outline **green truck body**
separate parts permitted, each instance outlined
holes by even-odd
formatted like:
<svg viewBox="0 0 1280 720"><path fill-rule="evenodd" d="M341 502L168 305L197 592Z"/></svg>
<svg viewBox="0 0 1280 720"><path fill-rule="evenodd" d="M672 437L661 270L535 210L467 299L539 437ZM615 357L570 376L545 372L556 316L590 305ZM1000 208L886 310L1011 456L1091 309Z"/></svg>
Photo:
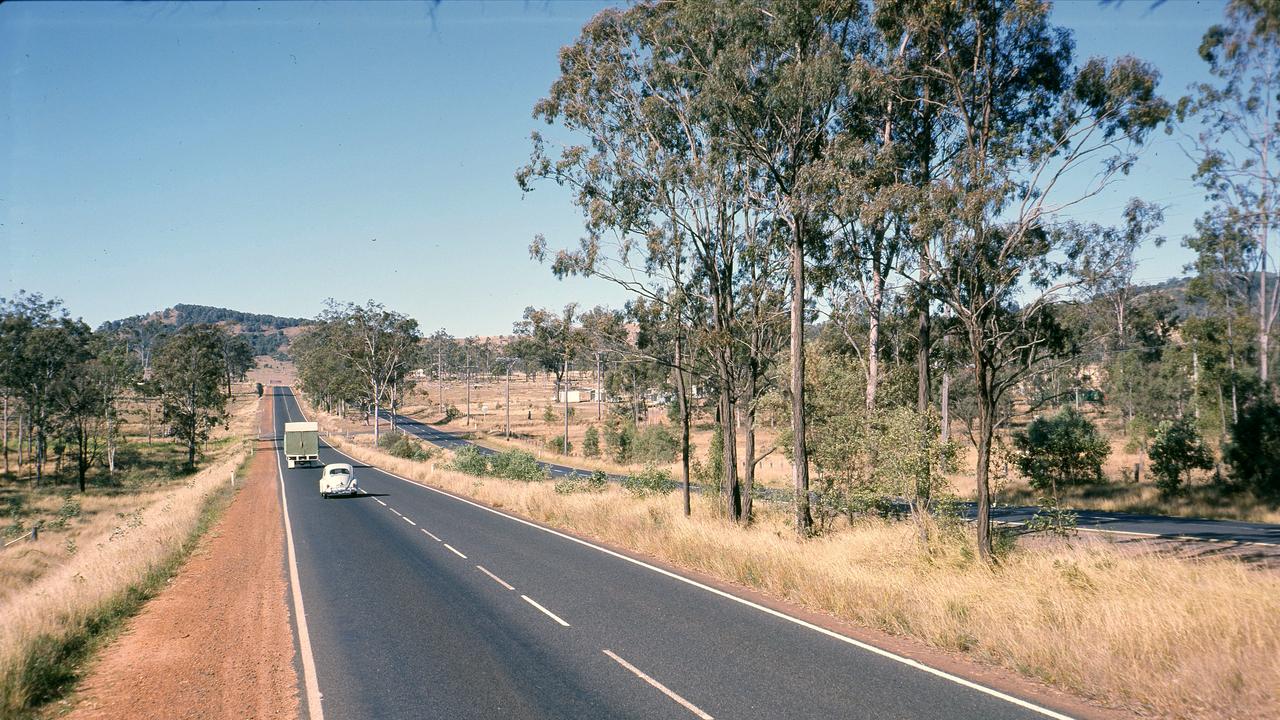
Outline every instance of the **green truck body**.
<svg viewBox="0 0 1280 720"><path fill-rule="evenodd" d="M313 422L290 422L285 424L284 443L285 454L289 469L301 464L306 465L319 464L318 447L318 424Z"/></svg>

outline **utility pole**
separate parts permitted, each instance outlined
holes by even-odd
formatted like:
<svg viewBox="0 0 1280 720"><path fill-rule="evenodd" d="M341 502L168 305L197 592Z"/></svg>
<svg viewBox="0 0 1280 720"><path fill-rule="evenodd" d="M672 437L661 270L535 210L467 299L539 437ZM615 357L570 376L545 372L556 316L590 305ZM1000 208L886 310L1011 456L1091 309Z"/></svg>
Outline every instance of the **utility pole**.
<svg viewBox="0 0 1280 720"><path fill-rule="evenodd" d="M562 447L562 454L567 456L569 452L569 362L567 352L564 362L564 381L563 385L564 401L564 437Z"/></svg>
<svg viewBox="0 0 1280 720"><path fill-rule="evenodd" d="M511 436L510 411L510 384L512 365L519 359L508 357L500 357L495 359L506 364L506 372L505 395L504 405L505 409L505 436L509 441Z"/></svg>
<svg viewBox="0 0 1280 720"><path fill-rule="evenodd" d="M469 428L471 424L471 392L472 388L471 375L470 354L468 350L466 357L466 367L465 371L466 383L466 424Z"/></svg>
<svg viewBox="0 0 1280 720"><path fill-rule="evenodd" d="M597 421L602 420L602 384L601 361L601 354L598 350L596 353L596 388L597 410Z"/></svg>
<svg viewBox="0 0 1280 720"><path fill-rule="evenodd" d="M443 368L443 351L438 352L438 384L440 411L443 417L445 413L444 394L443 381L444 383Z"/></svg>

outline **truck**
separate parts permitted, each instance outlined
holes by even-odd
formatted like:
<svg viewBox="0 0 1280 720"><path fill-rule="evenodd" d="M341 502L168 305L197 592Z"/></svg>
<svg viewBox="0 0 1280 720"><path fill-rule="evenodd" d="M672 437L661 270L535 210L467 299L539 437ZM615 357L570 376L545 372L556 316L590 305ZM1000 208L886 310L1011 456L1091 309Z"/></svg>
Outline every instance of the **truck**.
<svg viewBox="0 0 1280 720"><path fill-rule="evenodd" d="M318 424L314 422L285 422L284 445L288 468L292 469L299 464L306 465L319 464L318 445Z"/></svg>

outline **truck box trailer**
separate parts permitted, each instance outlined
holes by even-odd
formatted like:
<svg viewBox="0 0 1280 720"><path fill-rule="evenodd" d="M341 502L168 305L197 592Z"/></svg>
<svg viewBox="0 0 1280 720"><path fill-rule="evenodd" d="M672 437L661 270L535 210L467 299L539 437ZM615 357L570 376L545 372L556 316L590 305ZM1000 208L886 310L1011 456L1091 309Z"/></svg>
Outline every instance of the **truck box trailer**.
<svg viewBox="0 0 1280 720"><path fill-rule="evenodd" d="M318 447L318 424L314 422L290 422L285 424L284 445L287 462L290 470L299 464L309 465L314 464L319 464Z"/></svg>

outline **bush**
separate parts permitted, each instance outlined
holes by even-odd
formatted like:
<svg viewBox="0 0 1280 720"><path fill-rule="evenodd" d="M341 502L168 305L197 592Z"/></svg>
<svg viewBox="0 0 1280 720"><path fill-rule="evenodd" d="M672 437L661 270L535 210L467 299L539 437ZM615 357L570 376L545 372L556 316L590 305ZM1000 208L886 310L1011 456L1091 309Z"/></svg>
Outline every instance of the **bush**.
<svg viewBox="0 0 1280 720"><path fill-rule="evenodd" d="M583 453L585 457L593 458L598 457L600 453L599 438L599 433L595 426L591 425L586 430L583 443Z"/></svg>
<svg viewBox="0 0 1280 720"><path fill-rule="evenodd" d="M433 457L434 452L427 448L420 442L402 433L389 433L380 437L379 445L383 450L396 457L416 461L424 461Z"/></svg>
<svg viewBox="0 0 1280 720"><path fill-rule="evenodd" d="M1163 494L1170 495L1179 492L1185 476L1189 479L1190 471L1194 469L1213 469L1213 457L1191 420L1186 417L1173 421L1167 421L1158 427L1148 452L1151 463L1151 469L1156 478L1156 485Z"/></svg>
<svg viewBox="0 0 1280 720"><path fill-rule="evenodd" d="M1073 408L1067 407L1052 418L1037 417L1025 431L1014 434L1014 442L1016 453L1015 462L1020 472L1030 480L1032 486L1038 489L1048 489L1056 494L1058 485L1072 485L1099 482L1103 480L1101 467L1110 451L1109 444L1098 432L1094 424Z"/></svg>
<svg viewBox="0 0 1280 720"><path fill-rule="evenodd" d="M554 489L557 494L570 494L584 492L592 493L601 492L607 487L607 475L602 471L598 470L589 475L571 475L555 483Z"/></svg>
<svg viewBox="0 0 1280 720"><path fill-rule="evenodd" d="M544 410L543 416L543 420L548 424L557 422L557 416L555 412L551 406L547 406Z"/></svg>
<svg viewBox="0 0 1280 720"><path fill-rule="evenodd" d="M1234 481L1262 496L1272 497L1280 496L1280 406L1275 401L1264 398L1245 406L1232 432L1231 439L1223 456L1231 468L1231 476Z"/></svg>
<svg viewBox="0 0 1280 720"><path fill-rule="evenodd" d="M508 479L524 481L534 481L546 479L547 475L545 468L541 466L533 455L525 451L514 450L497 453L489 458L490 471L494 476Z"/></svg>
<svg viewBox="0 0 1280 720"><path fill-rule="evenodd" d="M669 463L675 461L679 452L679 442L665 425L653 425L641 428L635 434L633 449L633 458L641 462L657 464Z"/></svg>
<svg viewBox="0 0 1280 720"><path fill-rule="evenodd" d="M567 442L568 450L565 449L566 439L560 434L549 439L546 443L549 449L562 454L568 454L572 452L573 446L572 440Z"/></svg>
<svg viewBox="0 0 1280 720"><path fill-rule="evenodd" d="M633 447L635 443L635 426L631 423L618 424L614 422L607 426L604 433L606 446L613 460L621 465L631 462L633 455Z"/></svg>
<svg viewBox="0 0 1280 720"><path fill-rule="evenodd" d="M634 495L641 497L652 495L667 495L677 487L668 471L648 466L639 473L625 477L621 482L622 487Z"/></svg>
<svg viewBox="0 0 1280 720"><path fill-rule="evenodd" d="M451 404L446 407L443 423L447 424L460 417L461 417L461 411L454 405Z"/></svg>
<svg viewBox="0 0 1280 720"><path fill-rule="evenodd" d="M453 462L451 464L452 469L469 475L480 476L489 475L489 459L474 446L467 446L455 453Z"/></svg>

